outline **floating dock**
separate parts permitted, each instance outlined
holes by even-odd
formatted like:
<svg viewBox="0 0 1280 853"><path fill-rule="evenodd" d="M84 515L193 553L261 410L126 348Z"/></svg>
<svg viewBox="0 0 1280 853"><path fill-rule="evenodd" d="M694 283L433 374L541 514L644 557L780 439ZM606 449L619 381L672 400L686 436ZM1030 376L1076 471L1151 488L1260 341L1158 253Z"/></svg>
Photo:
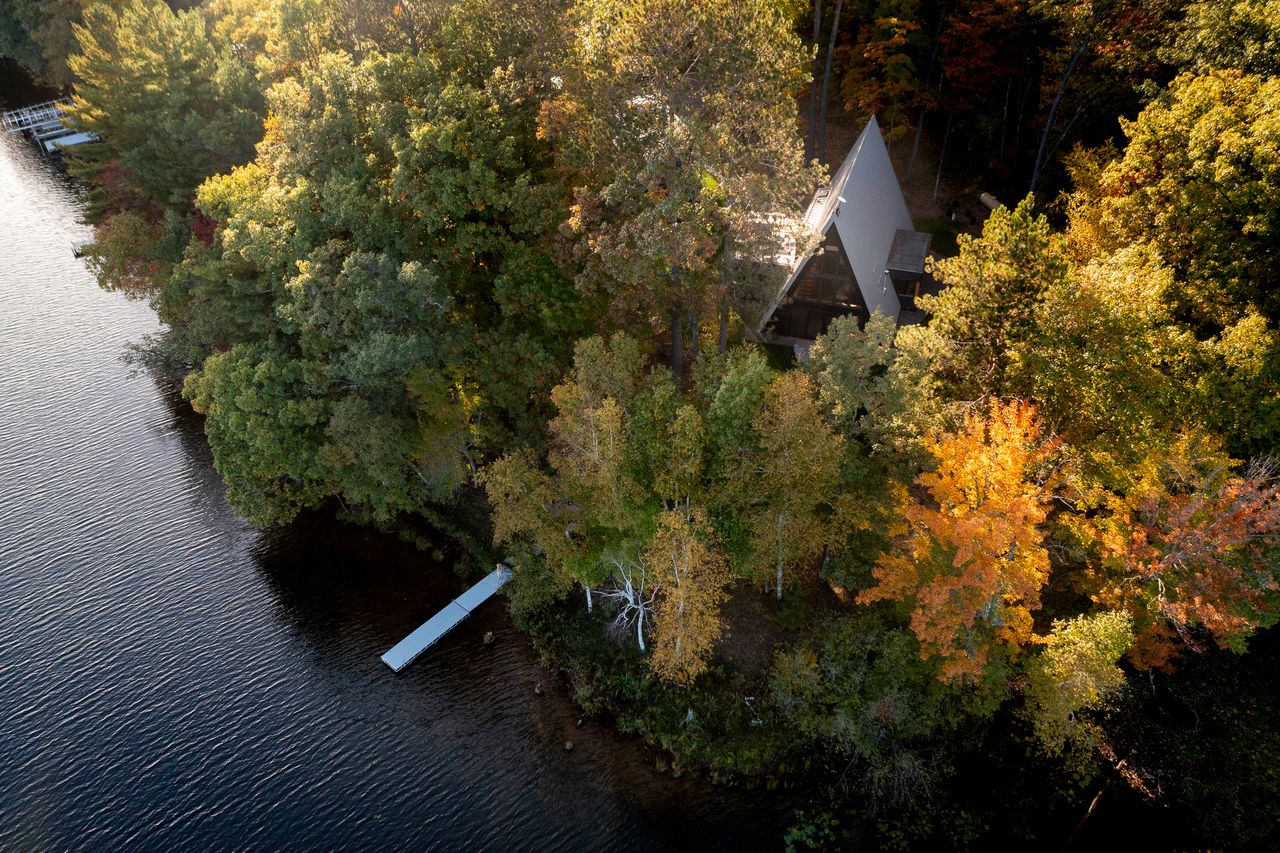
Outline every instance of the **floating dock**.
<svg viewBox="0 0 1280 853"><path fill-rule="evenodd" d="M63 120L63 108L70 103L68 99L60 99L18 109L0 114L0 130L27 135L47 153L53 153L61 148L98 140L97 136L91 133L79 132L65 124Z"/></svg>
<svg viewBox="0 0 1280 853"><path fill-rule="evenodd" d="M409 665L413 660L450 630L466 618L475 608L495 594L511 577L510 570L500 564L496 569L453 601L382 656L381 660L397 673Z"/></svg>

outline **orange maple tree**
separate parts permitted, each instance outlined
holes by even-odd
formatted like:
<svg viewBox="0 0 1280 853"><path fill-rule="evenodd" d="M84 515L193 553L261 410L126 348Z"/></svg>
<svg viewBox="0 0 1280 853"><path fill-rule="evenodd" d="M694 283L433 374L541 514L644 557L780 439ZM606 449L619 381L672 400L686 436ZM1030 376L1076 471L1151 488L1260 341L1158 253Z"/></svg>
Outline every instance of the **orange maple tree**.
<svg viewBox="0 0 1280 853"><path fill-rule="evenodd" d="M901 520L895 549L880 558L873 572L878 584L860 593L858 601L901 600L912 604L910 626L921 643L922 656L941 658L940 679L948 682L981 675L996 643L1014 652L1031 637L1032 617L1049 572L1049 557L1042 544L1051 486L1047 463L1058 446L1057 440L1042 440L1034 406L1018 401L1005 404L994 400L987 414L970 414L958 432L927 440L927 448L938 464L936 470L916 478L923 495L900 491L898 510Z"/></svg>

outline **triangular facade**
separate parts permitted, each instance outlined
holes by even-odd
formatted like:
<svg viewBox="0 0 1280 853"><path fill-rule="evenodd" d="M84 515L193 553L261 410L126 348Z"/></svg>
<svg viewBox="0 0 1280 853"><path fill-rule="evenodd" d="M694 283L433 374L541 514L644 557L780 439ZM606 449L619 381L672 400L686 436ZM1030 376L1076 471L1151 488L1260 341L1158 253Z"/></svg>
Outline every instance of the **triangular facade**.
<svg viewBox="0 0 1280 853"><path fill-rule="evenodd" d="M872 118L835 174L830 187L818 191L805 214L805 225L822 237L815 252L799 258L770 310L764 316L760 328L772 327L775 340L783 344L811 341L823 332L832 318L857 313L864 321L877 311L897 321L902 306L887 264L896 242L915 231L877 122Z"/></svg>

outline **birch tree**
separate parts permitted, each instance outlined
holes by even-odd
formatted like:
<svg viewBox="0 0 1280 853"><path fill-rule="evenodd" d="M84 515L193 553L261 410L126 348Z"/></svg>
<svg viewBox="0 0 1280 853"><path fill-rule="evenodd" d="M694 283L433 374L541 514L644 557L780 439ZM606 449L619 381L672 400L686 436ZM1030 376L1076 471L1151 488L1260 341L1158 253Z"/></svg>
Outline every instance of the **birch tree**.
<svg viewBox="0 0 1280 853"><path fill-rule="evenodd" d="M634 630L637 645L640 652L646 652L645 632L652 628L654 607L658 592L657 583L644 560L644 554L627 547L606 552L602 558L611 578L610 584L600 590L601 597L614 604L618 610L610 626L620 634Z"/></svg>
<svg viewBox="0 0 1280 853"><path fill-rule="evenodd" d="M696 510L687 517L683 512L667 511L658 516L656 530L647 545L644 558L660 580L654 615L655 627L655 645L650 661L651 668L660 678L686 685L706 670L708 659L722 629L719 611L730 576L725 558L709 542L711 532L704 512Z"/></svg>
<svg viewBox="0 0 1280 853"><path fill-rule="evenodd" d="M645 505L646 493L633 474L630 447L630 413L640 380L642 363L634 339L618 334L607 343L598 337L578 342L573 373L551 392L558 413L549 425L550 439L547 459L549 471L542 470L529 453L508 454L488 466L481 477L495 512L495 543L501 544L527 537L555 571L582 585L588 610L594 610L593 589L608 580L611 568L623 563L608 559L644 531L649 515Z"/></svg>
<svg viewBox="0 0 1280 853"><path fill-rule="evenodd" d="M757 450L745 460L728 486L740 503L750 534L749 571L780 599L796 568L819 557L827 541L826 520L839 483L843 441L829 429L817 404L813 383L802 371L790 371L777 376L766 391L765 404L753 423L757 437Z"/></svg>

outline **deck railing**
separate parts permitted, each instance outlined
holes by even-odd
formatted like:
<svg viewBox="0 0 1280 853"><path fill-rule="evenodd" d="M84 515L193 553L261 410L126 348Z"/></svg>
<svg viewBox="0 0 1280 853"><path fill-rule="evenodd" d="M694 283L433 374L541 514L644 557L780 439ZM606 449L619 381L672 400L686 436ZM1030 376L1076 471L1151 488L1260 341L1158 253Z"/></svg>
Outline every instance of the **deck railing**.
<svg viewBox="0 0 1280 853"><path fill-rule="evenodd" d="M62 114L62 107L70 103L68 99L59 99L22 108L0 114L0 127L9 132L19 132L60 121Z"/></svg>

